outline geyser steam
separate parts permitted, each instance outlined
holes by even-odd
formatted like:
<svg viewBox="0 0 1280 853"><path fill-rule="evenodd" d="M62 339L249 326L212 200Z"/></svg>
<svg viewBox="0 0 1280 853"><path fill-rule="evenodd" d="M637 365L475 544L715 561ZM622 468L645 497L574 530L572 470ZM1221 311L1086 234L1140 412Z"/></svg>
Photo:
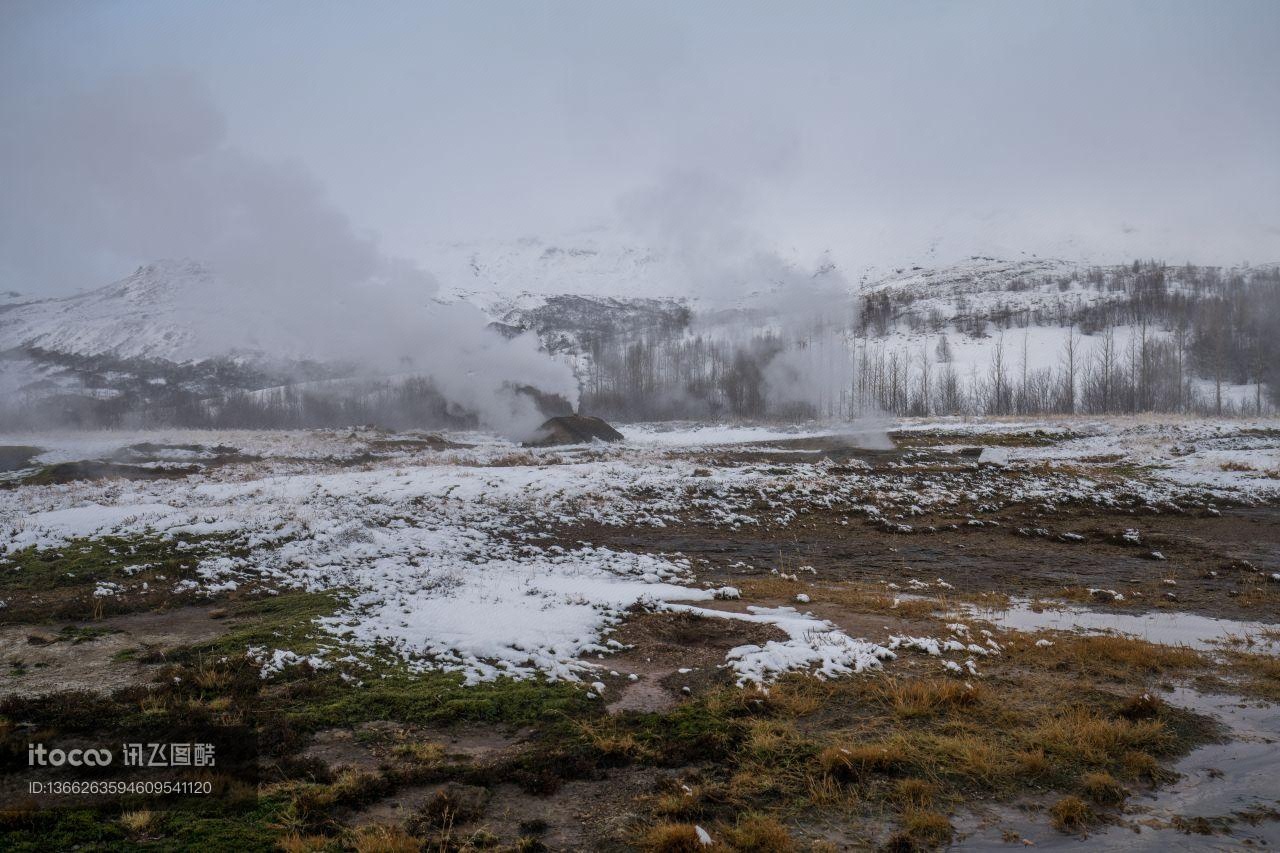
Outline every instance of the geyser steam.
<svg viewBox="0 0 1280 853"><path fill-rule="evenodd" d="M484 425L518 438L531 434L543 418L530 398L513 390L524 385L577 402L577 384L570 368L540 351L532 335L509 340L487 328L487 318L472 305L436 303L437 282L410 262L384 256L372 238L358 234L308 173L296 166L265 161L229 144L224 119L201 82L181 73L158 72L121 78L53 105L34 107L0 139L0 162L7 194L0 210L0 272L16 288L64 289L98 284L139 263L170 257L195 259L213 269L211 288L188 288L179 295L181 309L195 320L196 336L184 357L201 358L239 349L290 358L353 363L379 375L426 375L447 400L475 414Z"/></svg>

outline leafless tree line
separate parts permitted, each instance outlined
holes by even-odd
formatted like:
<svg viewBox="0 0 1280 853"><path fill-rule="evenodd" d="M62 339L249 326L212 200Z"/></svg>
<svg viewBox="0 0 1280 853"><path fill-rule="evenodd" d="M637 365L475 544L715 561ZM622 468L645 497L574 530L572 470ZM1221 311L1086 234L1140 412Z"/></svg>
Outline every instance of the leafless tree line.
<svg viewBox="0 0 1280 853"><path fill-rule="evenodd" d="M904 347L866 341L857 348L857 400L860 411L875 410L910 416L971 414L978 415L1100 414L1160 412L1225 415L1274 414L1277 406L1262 382L1254 382L1245 395L1228 393L1222 372L1215 377L1199 378L1192 370L1191 335L1183 328L1164 335L1143 324L1122 341L1111 326L1088 338L1071 326L1066 332L1055 367L1032 367L1026 349L1028 337L1016 334L994 336L988 347L989 357L985 364L957 365L951 358L947 336L940 336L935 346Z"/></svg>
<svg viewBox="0 0 1280 853"><path fill-rule="evenodd" d="M1007 290L1078 291L1081 283L1107 297L1086 301L1080 294L1014 312L997 299L994 309L970 310L965 293L951 318L913 309L911 295L872 293L841 348L830 347L829 330L791 337L765 332L746 337L709 338L669 331L629 340L596 340L591 351L583 404L606 416L631 420L727 416L758 418L809 416L856 416L872 409L900 415L1183 412L1226 415L1274 413L1280 394L1280 269L1273 267L1226 274L1215 268L1136 262L1126 267L1096 268L1060 280L1029 282L1015 278ZM846 358L845 370L821 369L830 377L848 376L848 385L814 382L806 399L780 394L770 364L798 348L824 352L824 359ZM1033 325L1065 328L1055 365L1030 356L1027 328ZM983 340L985 363L956 364L950 335ZM895 331L915 332L912 345L901 345Z"/></svg>

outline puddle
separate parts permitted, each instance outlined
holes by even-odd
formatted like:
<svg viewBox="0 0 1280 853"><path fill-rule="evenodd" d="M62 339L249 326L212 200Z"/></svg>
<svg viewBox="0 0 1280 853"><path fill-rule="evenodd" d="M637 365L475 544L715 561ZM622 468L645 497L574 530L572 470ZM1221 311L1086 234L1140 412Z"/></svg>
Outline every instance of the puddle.
<svg viewBox="0 0 1280 853"><path fill-rule="evenodd" d="M1203 694L1184 687L1166 693L1166 701L1218 719L1229 729L1230 742L1209 744L1194 750L1173 766L1180 779L1157 790L1136 795L1129 800L1120 823L1102 828L1085 838L1064 835L1052 829L1043 813L1033 817L1011 808L984 811L980 816L956 821L975 827L951 848L956 850L1022 846L1024 838L1038 849L1108 851L1184 851L1257 849L1280 845L1280 821L1273 817L1251 823L1239 816L1249 814L1260 816L1280 811L1280 785L1274 776L1280 764L1280 707L1232 696ZM1214 834L1192 834L1176 829L1175 820L1198 822L1203 819ZM1006 833L1016 834L1020 840L1005 841Z"/></svg>
<svg viewBox="0 0 1280 853"><path fill-rule="evenodd" d="M1102 611L1066 605L1053 609L1033 610L1029 601L1014 599L1008 609L992 610L965 605L957 612L989 621L1003 628L1019 631L1034 632L1044 630L1073 631L1092 634L1107 633L1121 634L1164 645L1180 645L1200 650L1215 650L1233 638L1252 637L1254 642L1247 649L1252 652L1280 655L1280 625L1209 617L1183 611L1152 611L1141 613ZM1279 639L1267 639L1261 635L1265 632Z"/></svg>

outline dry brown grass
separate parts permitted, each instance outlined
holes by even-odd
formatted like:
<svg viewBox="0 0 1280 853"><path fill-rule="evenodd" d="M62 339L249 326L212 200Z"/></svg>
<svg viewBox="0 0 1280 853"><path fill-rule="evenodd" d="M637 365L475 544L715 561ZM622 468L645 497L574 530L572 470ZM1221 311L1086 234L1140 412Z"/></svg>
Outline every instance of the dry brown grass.
<svg viewBox="0 0 1280 853"><path fill-rule="evenodd" d="M635 736L629 732L619 730L611 717L580 722L577 727L589 744L603 757L617 760L634 761L647 757L649 753Z"/></svg>
<svg viewBox="0 0 1280 853"><path fill-rule="evenodd" d="M1273 701L1280 701L1280 658L1270 655L1240 652L1229 652L1227 657L1232 675L1236 676L1240 688L1246 693Z"/></svg>
<svg viewBox="0 0 1280 853"><path fill-rule="evenodd" d="M146 694L138 700L139 710L145 715L161 715L167 713L171 700L170 695L155 691Z"/></svg>
<svg viewBox="0 0 1280 853"><path fill-rule="evenodd" d="M1007 652L1018 659L1036 666L1121 681L1133 681L1135 675L1154 675L1200 668L1207 665L1206 657L1188 647L1160 645L1133 638L1116 636L1079 636L1059 634L1054 636L1052 646L1036 647L1033 642L1008 645Z"/></svg>
<svg viewBox="0 0 1280 853"><path fill-rule="evenodd" d="M1101 767L1113 764L1128 752L1133 751L1159 754L1168 750L1176 739L1161 720L1134 720L1106 718L1095 711L1082 708L1074 708L1040 724L1032 734L1033 741L1048 755L1087 766Z"/></svg>
<svg viewBox="0 0 1280 853"><path fill-rule="evenodd" d="M799 796L811 806L841 809L887 808L900 813L944 810L978 791L1012 796L1031 783L1065 792L1078 792L1102 806L1127 795L1120 780L1162 781L1166 776L1154 756L1170 755L1194 736L1181 724L1171 728L1174 711L1142 690L1126 702L1066 667L1029 668L1005 655L987 660L988 678L970 688L959 680L938 678L880 677L841 680L820 687L826 699L814 715L799 720L779 711L744 722L741 760L727 787L728 802L754 805ZM1062 660L1075 661L1092 648L1103 661L1098 667L1108 673L1125 661L1143 664L1136 669L1181 665L1200 658L1195 653L1116 638L1073 638ZM1147 674L1131 672L1124 684L1149 684ZM844 725L836 740L822 734Z"/></svg>
<svg viewBox="0 0 1280 853"><path fill-rule="evenodd" d="M727 783L727 791L734 800L742 802L753 802L762 797L777 795L787 787L782 779L770 772L766 765L748 764L732 774Z"/></svg>
<svg viewBox="0 0 1280 853"><path fill-rule="evenodd" d="M291 832L277 839L277 844L283 853L316 853L323 850L330 845L332 840L326 836L318 835L301 834L296 832Z"/></svg>
<svg viewBox="0 0 1280 853"><path fill-rule="evenodd" d="M947 773L983 785L992 785L1000 781L1006 781L1016 773L1015 763L1006 744L1001 744L987 733L962 733L953 735L929 735L921 738L917 750L919 755L926 756L923 760L918 760L924 770L934 773Z"/></svg>
<svg viewBox="0 0 1280 853"><path fill-rule="evenodd" d="M728 849L713 838L713 845L705 845L700 841L694 823L683 823L663 822L655 825L645 834L642 843L643 849L652 853L719 853Z"/></svg>
<svg viewBox="0 0 1280 853"><path fill-rule="evenodd" d="M753 687L745 689L722 692L709 698L710 707L714 712L734 714L741 713L762 714L791 718L803 717L820 710L838 688L832 683L797 674L782 678L766 691Z"/></svg>
<svg viewBox="0 0 1280 853"><path fill-rule="evenodd" d="M908 760L908 751L905 743L898 739L885 741L828 747L818 754L816 761L819 769L823 774L844 782L855 781L873 773L887 773L904 767Z"/></svg>
<svg viewBox="0 0 1280 853"><path fill-rule="evenodd" d="M393 749L393 753L403 759L424 765L432 765L440 763L444 759L445 751L442 745L428 741L410 741L398 744Z"/></svg>
<svg viewBox="0 0 1280 853"><path fill-rule="evenodd" d="M1012 757L1017 774L1023 777L1034 779L1045 777L1053 770L1052 765L1042 748L1036 748L1022 750L1015 752Z"/></svg>
<svg viewBox="0 0 1280 853"><path fill-rule="evenodd" d="M1172 771L1164 770L1153 756L1142 751L1131 750L1121 754L1119 764L1123 774L1128 778L1144 780L1151 783L1159 782L1172 775Z"/></svg>
<svg viewBox="0 0 1280 853"><path fill-rule="evenodd" d="M749 813L739 817L734 824L721 830L726 843L734 850L743 853L789 853L797 848L785 827L777 820L764 814Z"/></svg>
<svg viewBox="0 0 1280 853"><path fill-rule="evenodd" d="M937 794L937 786L932 783L920 778L906 778L896 781L891 790L890 798L902 811L913 810L922 810L932 805Z"/></svg>
<svg viewBox="0 0 1280 853"><path fill-rule="evenodd" d="M130 833L140 835L145 834L154 828L157 822L157 815L153 812L145 809L125 812L118 818L120 825Z"/></svg>
<svg viewBox="0 0 1280 853"><path fill-rule="evenodd" d="M983 688L954 680L932 679L888 679L877 683L875 688L884 701L897 716L910 719L933 716L959 710L972 708L982 703L984 695Z"/></svg>
<svg viewBox="0 0 1280 853"><path fill-rule="evenodd" d="M745 741L743 747L745 753L751 760L766 763L778 762L804 748L807 738L790 722L765 719L748 722Z"/></svg>
<svg viewBox="0 0 1280 853"><path fill-rule="evenodd" d="M1117 805L1123 802L1127 798L1129 791L1109 773L1100 771L1087 773L1081 777L1081 786L1092 801L1100 805Z"/></svg>
<svg viewBox="0 0 1280 853"><path fill-rule="evenodd" d="M939 847L949 842L953 834L953 828L948 818L944 815L933 811L912 809L904 814L901 823L901 835L915 847Z"/></svg>
<svg viewBox="0 0 1280 853"><path fill-rule="evenodd" d="M682 790L669 792L659 795L653 799L650 811L655 815L665 818L684 820L692 819L701 815L703 811L703 805L701 793L697 788L692 788L687 792Z"/></svg>
<svg viewBox="0 0 1280 853"><path fill-rule="evenodd" d="M383 781L381 776L370 772L352 769L341 771L330 787L336 798L349 798L356 797L369 789L377 786Z"/></svg>
<svg viewBox="0 0 1280 853"><path fill-rule="evenodd" d="M860 799L854 791L832 776L824 773L811 773L804 778L803 795L807 802L816 807L850 807L858 803Z"/></svg>
<svg viewBox="0 0 1280 853"><path fill-rule="evenodd" d="M811 588L811 583L803 579L794 581L775 575L764 575L759 577L749 578L736 583L744 599L793 599L796 594L802 592L808 592Z"/></svg>
<svg viewBox="0 0 1280 853"><path fill-rule="evenodd" d="M1099 606L1125 608L1133 606L1136 602L1135 598L1126 592L1123 598L1116 599L1101 593L1097 594L1090 592L1088 587L1080 586L1066 586L1053 596L1053 600L1042 600L1040 609L1055 609L1054 605L1062 601Z"/></svg>
<svg viewBox="0 0 1280 853"><path fill-rule="evenodd" d="M1087 803L1075 795L1068 795L1057 801L1049 810L1050 815L1053 825L1060 831L1066 833L1074 833L1079 832L1086 828L1092 818L1092 812Z"/></svg>
<svg viewBox="0 0 1280 853"><path fill-rule="evenodd" d="M211 661L202 659L195 665L193 679L195 683L202 690L223 693L231 684L233 676L230 670Z"/></svg>
<svg viewBox="0 0 1280 853"><path fill-rule="evenodd" d="M422 844L405 830L396 826L374 825L360 828L352 837L351 845L356 853L418 853L422 848Z"/></svg>
<svg viewBox="0 0 1280 853"><path fill-rule="evenodd" d="M1123 701L1118 709L1119 715L1131 720L1158 718L1165 712L1166 704L1158 695L1150 691L1144 691Z"/></svg>
<svg viewBox="0 0 1280 853"><path fill-rule="evenodd" d="M1235 598L1235 602L1242 607L1257 609L1274 615L1280 605L1280 584L1269 582L1264 575L1249 575L1242 578L1238 596Z"/></svg>

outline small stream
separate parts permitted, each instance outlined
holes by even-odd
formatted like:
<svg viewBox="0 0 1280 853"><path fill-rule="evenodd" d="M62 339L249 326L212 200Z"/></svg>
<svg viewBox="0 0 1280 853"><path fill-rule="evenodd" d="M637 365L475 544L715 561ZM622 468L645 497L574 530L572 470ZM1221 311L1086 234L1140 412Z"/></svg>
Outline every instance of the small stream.
<svg viewBox="0 0 1280 853"><path fill-rule="evenodd" d="M1107 851L1162 851L1253 850L1280 844L1280 734L1280 705L1228 695L1205 694L1183 686L1166 693L1167 702L1219 720L1225 726L1227 741L1198 747L1174 765L1178 781L1130 797L1120 823L1099 828L1086 838L1062 834L1051 827L1044 811L1028 812L1006 806L987 808L957 819L958 837L953 849L1009 848L1031 842L1037 849ZM1250 637L1248 651L1280 655L1280 625L1209 617L1187 612L1094 610L1077 606L1034 609L1029 600L1017 599L1007 609L990 610L964 606L957 615L983 619L1007 630L1030 632L1053 630L1095 634L1109 633L1212 652ZM1183 831L1192 826L1211 833ZM1253 824L1244 815L1262 818Z"/></svg>

